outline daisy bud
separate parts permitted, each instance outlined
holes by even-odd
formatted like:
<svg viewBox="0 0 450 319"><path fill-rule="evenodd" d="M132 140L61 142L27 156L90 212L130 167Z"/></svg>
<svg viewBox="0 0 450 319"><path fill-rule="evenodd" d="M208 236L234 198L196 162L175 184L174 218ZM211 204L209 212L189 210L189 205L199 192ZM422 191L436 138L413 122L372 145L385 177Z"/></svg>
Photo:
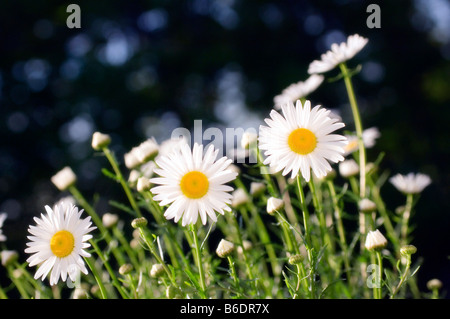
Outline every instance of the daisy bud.
<svg viewBox="0 0 450 319"><path fill-rule="evenodd" d="M144 142L134 149L134 154L137 159L140 163L141 164L145 163L154 158L158 153L159 147L157 143L154 139L149 139Z"/></svg>
<svg viewBox="0 0 450 319"><path fill-rule="evenodd" d="M109 213L105 213L102 217L102 221L103 225L107 228L110 228L117 224L118 220L118 215Z"/></svg>
<svg viewBox="0 0 450 319"><path fill-rule="evenodd" d="M122 275L126 275L130 273L133 269L133 266L132 265L127 263L128 264L123 264L119 269L119 273Z"/></svg>
<svg viewBox="0 0 450 319"><path fill-rule="evenodd" d="M52 183L61 191L64 191L75 184L77 180L77 178L75 174L70 167L65 167L52 177L51 178Z"/></svg>
<svg viewBox="0 0 450 319"><path fill-rule="evenodd" d="M417 248L415 246L411 245L406 245L402 247L401 246L400 251L401 255L404 256L415 254L417 252Z"/></svg>
<svg viewBox="0 0 450 319"><path fill-rule="evenodd" d="M216 252L219 257L224 258L230 255L234 250L234 244L224 239L222 239L219 244L216 250Z"/></svg>
<svg viewBox="0 0 450 319"><path fill-rule="evenodd" d="M230 164L228 167L228 169L239 174L241 173L241 169L236 165L234 164Z"/></svg>
<svg viewBox="0 0 450 319"><path fill-rule="evenodd" d="M252 182L250 185L250 194L255 197L263 193L266 189L266 185L263 183L256 182Z"/></svg>
<svg viewBox="0 0 450 319"><path fill-rule="evenodd" d="M11 264L13 263L18 259L18 255L17 251L8 250L4 250L0 252L1 262L4 267L6 267Z"/></svg>
<svg viewBox="0 0 450 319"><path fill-rule="evenodd" d="M358 202L359 210L362 213L371 213L375 211L376 211L376 204L372 201L366 198L363 199Z"/></svg>
<svg viewBox="0 0 450 319"><path fill-rule="evenodd" d="M151 186L151 184L148 178L144 177L139 177L138 181L137 182L137 188L138 192L142 192L149 191Z"/></svg>
<svg viewBox="0 0 450 319"><path fill-rule="evenodd" d="M140 176L140 173L136 170L132 170L129 175L128 181L133 187L136 186L137 181Z"/></svg>
<svg viewBox="0 0 450 319"><path fill-rule="evenodd" d="M300 254L295 254L297 255L293 255L289 257L289 264L294 265L300 264L303 261L304 257Z"/></svg>
<svg viewBox="0 0 450 319"><path fill-rule="evenodd" d="M342 176L346 178L357 175L359 172L359 166L356 162L355 160L351 159L343 161L339 165L339 171L341 175Z"/></svg>
<svg viewBox="0 0 450 319"><path fill-rule="evenodd" d="M256 133L252 132L244 132L241 139L241 145L243 149L246 149L250 147L251 146L256 145L256 144L258 137Z"/></svg>
<svg viewBox="0 0 450 319"><path fill-rule="evenodd" d="M177 297L178 296L178 292L176 288L174 286L170 285L166 288L166 297L169 299L173 299Z"/></svg>
<svg viewBox="0 0 450 319"><path fill-rule="evenodd" d="M232 203L232 207L236 208L244 204L248 203L250 199L249 198L247 194L243 189L239 188L233 192L232 195L233 196Z"/></svg>
<svg viewBox="0 0 450 319"><path fill-rule="evenodd" d="M275 215L275 211L277 211L283 208L284 206L284 201L281 199L270 197L267 202L267 213L271 215Z"/></svg>
<svg viewBox="0 0 450 319"><path fill-rule="evenodd" d="M437 290L441 289L443 284L442 283L439 279L432 279L427 282L427 288L430 290Z"/></svg>
<svg viewBox="0 0 450 319"><path fill-rule="evenodd" d="M133 149L129 152L124 154L124 160L125 164L128 169L133 169L139 166L140 164L140 163L137 157L136 157L134 149Z"/></svg>
<svg viewBox="0 0 450 319"><path fill-rule="evenodd" d="M152 278L156 278L160 276L164 273L164 268L162 264L154 264L151 269L150 271L150 275Z"/></svg>
<svg viewBox="0 0 450 319"><path fill-rule="evenodd" d="M111 140L111 138L109 135L100 133L101 132L95 132L92 137L92 142L91 144L93 149L96 150L100 150L106 147L110 144Z"/></svg>
<svg viewBox="0 0 450 319"><path fill-rule="evenodd" d="M365 245L366 249L370 250L370 251L383 249L387 244L387 240L378 229L374 231L370 231L367 235Z"/></svg>
<svg viewBox="0 0 450 319"><path fill-rule="evenodd" d="M133 228L137 229L138 228L142 228L146 226L148 222L146 218L145 217L141 217L133 220L131 224Z"/></svg>

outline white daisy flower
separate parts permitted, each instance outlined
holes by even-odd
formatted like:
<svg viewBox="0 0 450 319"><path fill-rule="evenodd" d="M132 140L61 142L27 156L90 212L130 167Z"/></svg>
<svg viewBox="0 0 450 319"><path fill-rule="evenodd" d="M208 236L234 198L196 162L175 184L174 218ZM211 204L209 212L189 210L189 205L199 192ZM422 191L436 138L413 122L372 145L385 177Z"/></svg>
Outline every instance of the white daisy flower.
<svg viewBox="0 0 450 319"><path fill-rule="evenodd" d="M274 105L276 109L280 109L281 105L285 104L289 102L294 102L297 100L305 97L317 89L324 80L324 76L316 74L312 74L305 82L301 81L290 85L283 90L281 94L274 97Z"/></svg>
<svg viewBox="0 0 450 319"><path fill-rule="evenodd" d="M371 148L375 145L376 139L378 139L381 135L379 130L375 127L370 127L372 128L365 129L362 133L362 137L365 148ZM345 154L343 155L347 155L352 153L357 150L358 150L358 139L356 135L346 135L348 142L344 149L345 150Z"/></svg>
<svg viewBox="0 0 450 319"><path fill-rule="evenodd" d="M161 206L170 205L166 210L164 216L177 222L182 218L182 225L197 223L198 214L205 226L208 215L214 222L218 220L215 214L216 211L223 215L225 211L232 210L227 204L231 204L232 195L228 193L234 189L224 184L236 179L237 173L228 168L232 161L225 156L215 161L218 153L212 144L203 155L203 146L195 143L193 147L192 152L188 144L182 144L180 148L169 154L155 159L159 167L154 170L160 177L150 179L151 183L161 185L152 188L151 192L155 194L154 200L159 201Z"/></svg>
<svg viewBox="0 0 450 319"><path fill-rule="evenodd" d="M343 42L340 44L333 43L331 46L331 50L321 55L321 60L316 60L310 63L308 70L308 74L324 73L331 70L341 63L342 63L354 57L357 53L361 51L368 42L368 39L356 34L348 37L347 42Z"/></svg>
<svg viewBox="0 0 450 319"><path fill-rule="evenodd" d="M306 182L310 180L310 169L319 178L327 175L332 169L328 161L336 163L343 160L344 147L347 142L344 136L330 133L345 126L342 122L330 117L330 111L316 105L311 111L311 104L308 100L303 104L298 100L295 105L291 102L281 106L283 115L274 110L270 112L270 118L264 119L269 126L260 126L259 147L267 157L263 164L269 164L271 169L275 172L283 170L282 174L285 175L291 172L291 178L295 178L300 170Z"/></svg>
<svg viewBox="0 0 450 319"><path fill-rule="evenodd" d="M7 217L7 214L5 213L0 213L0 242L2 241L6 241L7 237L3 235L2 230L3 224Z"/></svg>
<svg viewBox="0 0 450 319"><path fill-rule="evenodd" d="M30 226L28 230L31 236L26 237L31 241L27 243L26 253L32 254L27 260L30 267L40 264L40 265L34 277L37 280L40 276L43 281L50 272L50 285L56 285L60 277L65 282L68 275L73 282L80 271L87 274L87 270L82 257L90 257L89 253L84 250L91 246L87 241L93 237L87 234L97 227L91 227L91 217L80 219L83 210L79 211L77 207L73 205L59 204L52 210L49 206L45 206L48 215L41 214L41 218L35 217L36 226Z"/></svg>
<svg viewBox="0 0 450 319"><path fill-rule="evenodd" d="M408 175L404 175L398 174L390 178L390 182L401 192L407 194L416 194L422 192L424 188L425 188L431 183L431 179L428 175L419 173L418 174L410 173Z"/></svg>

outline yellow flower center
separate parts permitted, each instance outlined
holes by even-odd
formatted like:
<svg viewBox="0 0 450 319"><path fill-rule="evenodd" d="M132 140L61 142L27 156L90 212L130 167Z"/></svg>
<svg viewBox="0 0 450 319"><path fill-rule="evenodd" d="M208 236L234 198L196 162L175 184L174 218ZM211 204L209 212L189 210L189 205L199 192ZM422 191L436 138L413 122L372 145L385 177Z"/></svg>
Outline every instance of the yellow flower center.
<svg viewBox="0 0 450 319"><path fill-rule="evenodd" d="M303 128L298 128L291 132L288 138L288 145L292 151L299 154L304 155L311 153L316 147L317 143L317 139L314 133L307 129Z"/></svg>
<svg viewBox="0 0 450 319"><path fill-rule="evenodd" d="M185 196L192 199L202 198L208 191L209 187L209 182L207 177L202 172L196 171L191 171L183 176L181 180L180 185L182 191Z"/></svg>
<svg viewBox="0 0 450 319"><path fill-rule="evenodd" d="M74 248L74 236L69 231L63 230L54 234L50 241L50 248L54 255L60 258L66 257L71 254Z"/></svg>

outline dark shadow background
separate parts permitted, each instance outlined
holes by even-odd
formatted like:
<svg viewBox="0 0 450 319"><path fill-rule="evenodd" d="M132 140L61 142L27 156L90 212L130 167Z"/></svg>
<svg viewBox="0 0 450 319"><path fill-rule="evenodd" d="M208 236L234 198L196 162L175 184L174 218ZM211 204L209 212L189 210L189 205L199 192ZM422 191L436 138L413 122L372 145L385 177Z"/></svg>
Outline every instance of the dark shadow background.
<svg viewBox="0 0 450 319"><path fill-rule="evenodd" d="M416 226L413 242L424 262L418 276L422 292L428 279L437 278L444 282L444 291L450 288L450 238L449 175L450 31L450 2L444 0L387 1L334 0L326 1L201 0L185 1L80 1L82 22L81 29L69 29L66 25L68 2L20 0L0 2L0 212L7 212L9 217L3 229L8 241L5 245L23 252L25 245L24 234L33 217L62 196L50 182L50 177L65 165L71 166L78 176L78 186L90 200L98 192L101 196L96 204L102 214L108 210L107 199L111 197L121 200L122 192L101 175L100 169L106 164L104 159L95 155L90 146L92 133L99 130L113 137L112 147L119 159L132 147L153 135L159 142L169 137L175 127L191 128L195 119L202 119L204 127L258 127L271 109L274 96L291 83L307 79L307 65L328 49L331 43L344 41L348 35L358 33L369 38L369 45L349 63L352 68L362 63L362 71L354 80L365 128L376 125L382 134L375 147L368 152L369 160L374 160L380 151L386 152L382 167L392 173L424 172L432 177L433 183L423 193L411 222ZM325 83L310 97L313 102L339 111L349 129L353 128L342 81L334 84ZM366 25L367 5L377 2L381 8L381 29L369 29ZM403 204L405 199L388 183L382 190L390 209Z"/></svg>

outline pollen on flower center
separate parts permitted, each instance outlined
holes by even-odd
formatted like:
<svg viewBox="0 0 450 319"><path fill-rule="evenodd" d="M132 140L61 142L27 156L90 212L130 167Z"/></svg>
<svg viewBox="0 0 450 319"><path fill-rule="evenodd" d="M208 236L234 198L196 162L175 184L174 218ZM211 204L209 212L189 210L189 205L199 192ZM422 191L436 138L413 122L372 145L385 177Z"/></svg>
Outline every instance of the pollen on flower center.
<svg viewBox="0 0 450 319"><path fill-rule="evenodd" d="M292 151L301 155L305 155L311 153L316 147L317 143L317 139L314 133L307 129L303 128L298 128L291 132L288 138L288 145Z"/></svg>
<svg viewBox="0 0 450 319"><path fill-rule="evenodd" d="M50 248L54 255L60 258L66 257L71 254L74 248L74 236L69 231L63 230L54 234L50 241Z"/></svg>
<svg viewBox="0 0 450 319"><path fill-rule="evenodd" d="M180 186L182 191L185 196L189 198L194 199L202 198L208 191L209 187L209 183L208 179L204 173L197 171L191 171L183 176L180 182Z"/></svg>

